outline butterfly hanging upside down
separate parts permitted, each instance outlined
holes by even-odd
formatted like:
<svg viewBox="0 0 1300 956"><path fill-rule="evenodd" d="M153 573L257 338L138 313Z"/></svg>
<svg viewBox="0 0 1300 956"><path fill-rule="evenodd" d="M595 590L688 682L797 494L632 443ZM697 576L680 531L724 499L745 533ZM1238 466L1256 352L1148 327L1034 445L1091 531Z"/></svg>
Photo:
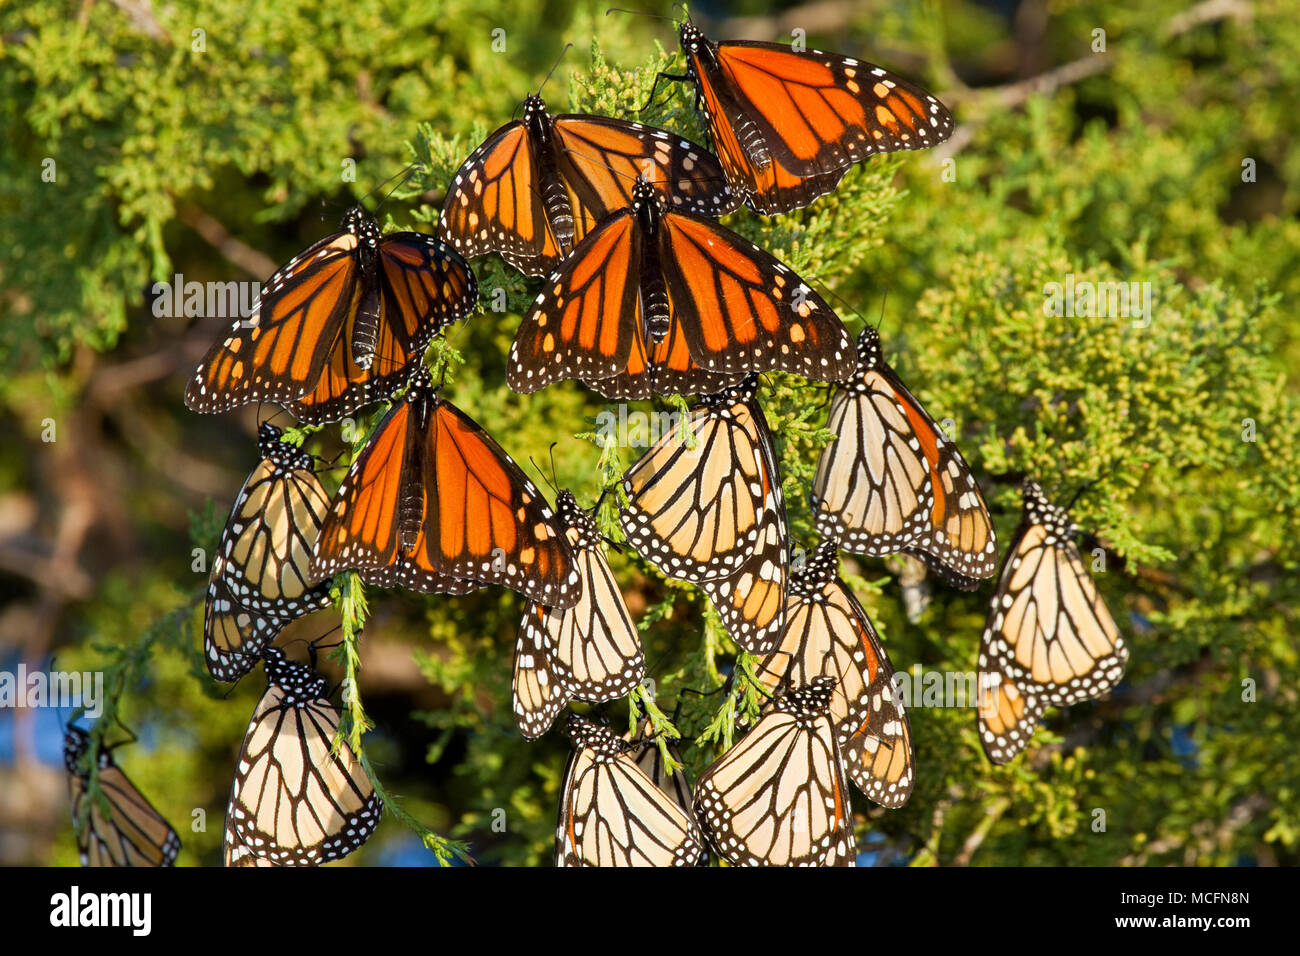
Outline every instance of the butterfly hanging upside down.
<svg viewBox="0 0 1300 956"><path fill-rule="evenodd" d="M1092 581L1072 537L1079 532L1065 509L1050 503L1036 482L1026 481L1022 490L1024 509L1022 522L1006 555L982 639L978 658L980 705L977 719L981 742L992 763L1007 764L1027 746L1047 705L1061 707L1104 695L1122 679L1129 653L1114 620Z"/></svg>
<svg viewBox="0 0 1300 956"><path fill-rule="evenodd" d="M290 621L329 605L328 583L314 583L308 568L321 524L328 510L328 496L314 471L312 456L281 439L281 429L266 422L259 427L259 447L262 457L237 496L214 557L205 610L205 662L214 679L225 682L237 681L255 665L265 647Z"/></svg>
<svg viewBox="0 0 1300 956"><path fill-rule="evenodd" d="M81 766L90 747L90 735L79 727L69 724L65 729L64 758L69 777L72 802L72 814L81 863L89 867L173 866L181 845L176 832L118 767L109 750L102 742L98 752L97 798L91 798L89 772Z"/></svg>
<svg viewBox="0 0 1300 956"><path fill-rule="evenodd" d="M811 495L816 525L823 537L837 540L844 551L879 556L905 551L919 558L947 583L969 591L995 573L997 554L993 526L977 482L959 451L885 361L876 329L865 326L857 342L859 364L855 374L834 391L826 427L836 436L820 454Z"/></svg>

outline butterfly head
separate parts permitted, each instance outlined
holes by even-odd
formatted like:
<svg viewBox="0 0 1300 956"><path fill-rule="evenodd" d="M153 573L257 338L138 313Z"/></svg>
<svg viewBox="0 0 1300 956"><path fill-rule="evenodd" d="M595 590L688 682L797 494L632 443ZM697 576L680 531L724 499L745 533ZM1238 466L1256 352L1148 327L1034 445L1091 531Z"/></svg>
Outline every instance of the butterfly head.
<svg viewBox="0 0 1300 956"><path fill-rule="evenodd" d="M688 19L681 24L679 31L679 40L681 48L688 56L699 54L708 41L702 31Z"/></svg>
<svg viewBox="0 0 1300 956"><path fill-rule="evenodd" d="M64 751L64 758L66 769L71 773L77 773L79 762L89 746L89 735L79 727L70 724L65 728Z"/></svg>
<svg viewBox="0 0 1300 956"><path fill-rule="evenodd" d="M590 749L600 755L615 757L624 750L622 741L606 727L578 714L570 714L565 730L572 740L576 750Z"/></svg>
<svg viewBox="0 0 1300 956"><path fill-rule="evenodd" d="M721 407L725 408L738 404L752 401L756 395L758 387L758 378L757 374L751 374L735 385L713 394L701 396L701 404L707 407L716 408Z"/></svg>
<svg viewBox="0 0 1300 956"><path fill-rule="evenodd" d="M313 470L313 461L311 455L291 444L282 440L283 430L267 421L259 425L258 439L260 456L290 470Z"/></svg>
<svg viewBox="0 0 1300 956"><path fill-rule="evenodd" d="M366 244L372 247L377 246L382 235L378 223L366 211L360 204L350 208L341 221L343 230L357 237L359 242Z"/></svg>
<svg viewBox="0 0 1300 956"><path fill-rule="evenodd" d="M537 94L529 94L524 101L523 120L524 124L530 127L539 123L544 124L548 116L545 103L541 96Z"/></svg>
<svg viewBox="0 0 1300 956"><path fill-rule="evenodd" d="M880 337L878 332L872 325L866 325L860 333L857 341L858 363L859 371L864 372L877 368L882 361L882 355Z"/></svg>
<svg viewBox="0 0 1300 956"><path fill-rule="evenodd" d="M1022 498L1024 506L1024 518L1027 523L1041 525L1064 540L1070 538L1078 533L1078 529L1066 511L1048 500L1041 488L1036 482L1026 479L1022 486Z"/></svg>
<svg viewBox="0 0 1300 956"><path fill-rule="evenodd" d="M556 511L560 522L568 531L567 536L571 547L580 548L592 548L599 547L602 537L593 518L588 512L581 508L572 493L566 489L559 492L556 501Z"/></svg>
<svg viewBox="0 0 1300 956"><path fill-rule="evenodd" d="M435 391L431 373L427 367L417 362L408 377L406 398L408 402L424 401Z"/></svg>
<svg viewBox="0 0 1300 956"><path fill-rule="evenodd" d="M802 566L793 572L790 579L790 589L792 593L807 596L819 594L823 589L835 581L838 570L838 545L834 540L821 543L805 561Z"/></svg>
<svg viewBox="0 0 1300 956"><path fill-rule="evenodd" d="M791 714L797 717L814 718L828 713L835 685L835 679L825 676L820 676L812 679L808 685L789 691L777 699L774 705L775 710Z"/></svg>
<svg viewBox="0 0 1300 956"><path fill-rule="evenodd" d="M305 665L289 660L280 648L270 647L263 652L265 674L269 685L273 685L281 690L284 704L288 705L315 700L325 696L327 686L325 678L315 673Z"/></svg>
<svg viewBox="0 0 1300 956"><path fill-rule="evenodd" d="M637 210L648 208L657 207L659 196L652 183L645 174L641 173L637 177L632 190L632 209Z"/></svg>

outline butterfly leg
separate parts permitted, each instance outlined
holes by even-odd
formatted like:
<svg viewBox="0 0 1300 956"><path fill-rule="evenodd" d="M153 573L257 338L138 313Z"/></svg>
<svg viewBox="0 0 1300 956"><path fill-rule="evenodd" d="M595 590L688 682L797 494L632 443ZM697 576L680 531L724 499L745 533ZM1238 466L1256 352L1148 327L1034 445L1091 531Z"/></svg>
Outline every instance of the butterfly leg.
<svg viewBox="0 0 1300 956"><path fill-rule="evenodd" d="M643 113L647 111L654 102L658 87L661 80L666 80L676 82L686 82L690 81L690 76L685 74L679 75L660 72L656 76L651 92L645 104L637 111Z"/></svg>

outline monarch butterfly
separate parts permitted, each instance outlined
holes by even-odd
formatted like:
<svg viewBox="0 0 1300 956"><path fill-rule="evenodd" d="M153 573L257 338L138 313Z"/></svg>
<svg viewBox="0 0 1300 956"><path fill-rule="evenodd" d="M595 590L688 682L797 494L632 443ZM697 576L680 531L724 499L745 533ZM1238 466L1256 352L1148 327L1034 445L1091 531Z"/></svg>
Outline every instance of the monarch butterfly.
<svg viewBox="0 0 1300 956"><path fill-rule="evenodd" d="M277 865L312 866L344 857L365 843L376 826L384 806L348 743L342 743L337 754L331 751L341 715L326 695L326 680L306 666L289 660L279 648L271 647L264 652L264 669L269 686L255 709L240 753L227 812L230 854L238 861L240 844L254 855Z"/></svg>
<svg viewBox="0 0 1300 956"><path fill-rule="evenodd" d="M784 692L740 741L724 754L698 779L695 796L696 817L723 859L736 866L853 866L855 846L845 773L829 711L835 683L831 677L815 677L808 686Z"/></svg>
<svg viewBox="0 0 1300 956"><path fill-rule="evenodd" d="M471 257L496 252L527 275L546 276L598 222L631 202L631 184L642 172L658 186L659 193L675 207L703 216L719 216L733 210L740 201L728 190L721 167L707 151L676 135L636 123L589 115L550 116L540 95L527 96L522 119L500 127L463 163L445 197L439 227L440 235L464 255Z"/></svg>
<svg viewBox="0 0 1300 956"><path fill-rule="evenodd" d="M580 580L570 550L545 499L512 460L480 426L434 391L429 371L421 365L412 374L406 396L389 411L343 480L317 539L311 574L325 579L347 568L359 568L363 580L382 586L399 586L422 592L466 593L490 583L516 589L533 601L566 609L579 601Z"/></svg>
<svg viewBox="0 0 1300 956"><path fill-rule="evenodd" d="M65 729L64 760L69 775L72 812L81 865L98 867L172 866L180 849L180 841L175 831L117 766L106 746L99 749L97 780L100 799L90 799L89 772L81 767L89 747L89 734L70 723Z"/></svg>
<svg viewBox="0 0 1300 956"><path fill-rule="evenodd" d="M282 430L265 422L259 428L259 446L262 459L252 471L237 496L213 561L205 615L205 661L214 679L227 682L239 679L254 666L262 650L282 625L295 618L330 605L328 582L314 586L308 568L319 530L328 508L328 496L315 474L311 456L281 440Z"/></svg>
<svg viewBox="0 0 1300 956"><path fill-rule="evenodd" d="M835 681L829 710L849 777L868 798L885 807L896 808L906 803L913 787L913 753L907 716L893 686L894 670L870 620L850 589L837 577L838 557L834 542L821 544L802 567L792 573L786 607L786 629L780 646L755 669L761 686L774 693L784 684L802 685L823 674Z"/></svg>
<svg viewBox="0 0 1300 956"><path fill-rule="evenodd" d="M632 204L601 222L550 276L521 325L511 350L506 379L513 390L526 393L567 378L581 379L609 397L644 398L654 393L713 392L732 384L744 373L777 369L817 379L836 380L851 375L856 359L853 343L834 312L802 280L772 256L721 226L684 211L670 210L643 175L632 188Z"/></svg>
<svg viewBox="0 0 1300 956"><path fill-rule="evenodd" d="M837 390L831 401L827 428L837 436L820 454L811 495L816 526L823 537L837 539L846 551L882 556L904 550L917 556L951 584L969 591L995 572L997 552L993 526L980 490L959 452L883 359L878 333L868 325L858 338L858 372Z"/></svg>
<svg viewBox="0 0 1300 956"><path fill-rule="evenodd" d="M516 721L524 736L533 739L544 733L570 698L600 703L622 697L639 684L644 674L644 661L639 634L604 555L603 538L591 516L581 509L570 491L561 491L557 497L557 516L575 560L581 583L579 603L568 609L551 608L531 601L525 612L517 639L513 701Z"/></svg>
<svg viewBox="0 0 1300 956"><path fill-rule="evenodd" d="M954 126L952 116L935 97L899 77L869 63L819 51L794 51L789 45L749 41L713 42L688 20L680 24L679 39L688 66L685 76L662 76L695 84L697 108L703 111L709 135L731 187L754 211L770 215L798 208L833 190L851 165L878 153L934 146L950 137Z"/></svg>
<svg viewBox="0 0 1300 956"><path fill-rule="evenodd" d="M1072 537L1079 532L1066 510L1050 503L1037 483L1027 480L1022 487L1024 514L1003 565L982 638L978 662L981 699L978 720L981 741L991 762L1008 763L1027 745L1046 705L1061 707L1104 694L1121 679L1128 657L1127 647L1085 567Z"/></svg>
<svg viewBox="0 0 1300 956"><path fill-rule="evenodd" d="M692 815L681 808L643 772L628 752L629 745L610 730L578 715L570 715L567 728L574 747L564 774L556 842L556 865L564 867L595 866L695 866L704 850L702 835Z"/></svg>
<svg viewBox="0 0 1300 956"><path fill-rule="evenodd" d="M632 545L667 576L696 583L712 601L734 641L751 653L767 653L779 639L784 621L783 605L788 563L787 523L773 440L755 396L758 381L752 376L733 388L703 398L690 410L687 425L695 440L693 449L679 441L676 429L664 435L626 472L623 485L627 503L621 514L622 527Z"/></svg>
<svg viewBox="0 0 1300 956"><path fill-rule="evenodd" d="M213 346L197 369L186 393L186 405L200 413L215 413L260 400L284 404L301 422L332 422L366 405L386 398L400 385L408 365L420 357L439 328L465 317L478 302L475 275L460 256L435 237L417 232L381 233L378 223L358 205L345 215L340 232L324 238L286 264L268 280L249 317L236 323L227 337Z"/></svg>

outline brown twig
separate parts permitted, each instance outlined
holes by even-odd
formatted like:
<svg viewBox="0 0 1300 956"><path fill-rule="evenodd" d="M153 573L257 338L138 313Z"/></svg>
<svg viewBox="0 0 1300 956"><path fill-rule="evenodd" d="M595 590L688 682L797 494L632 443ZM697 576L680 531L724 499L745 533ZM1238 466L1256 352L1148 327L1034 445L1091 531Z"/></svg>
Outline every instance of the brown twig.
<svg viewBox="0 0 1300 956"><path fill-rule="evenodd" d="M211 246L227 261L258 279L266 279L276 270L278 264L268 256L237 239L214 217L189 201L177 200L179 218L196 231L201 238Z"/></svg>

